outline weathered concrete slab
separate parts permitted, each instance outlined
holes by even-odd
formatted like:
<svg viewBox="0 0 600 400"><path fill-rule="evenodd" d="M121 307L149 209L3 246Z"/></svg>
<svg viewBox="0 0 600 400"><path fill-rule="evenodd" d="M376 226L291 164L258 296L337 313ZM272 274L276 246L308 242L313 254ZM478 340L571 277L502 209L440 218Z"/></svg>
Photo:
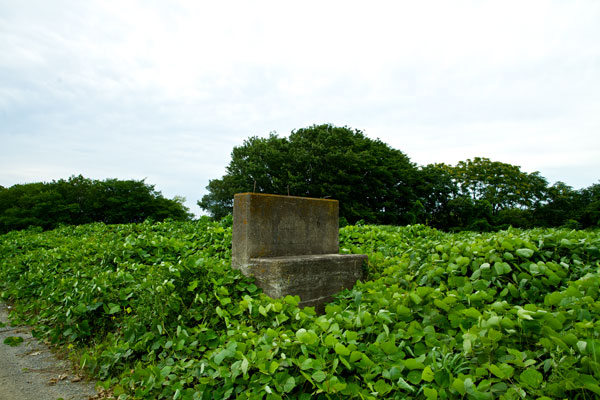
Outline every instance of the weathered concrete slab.
<svg viewBox="0 0 600 400"><path fill-rule="evenodd" d="M333 299L333 295L343 290L352 288L358 279L362 279L363 273L362 265L367 259L367 255L352 255L326 254L322 255L288 256L284 257L258 258L251 259L248 268L248 272L256 277L256 284L263 289L264 293L274 298L280 298L290 294L299 295L301 299L300 306L317 306L323 303L329 302Z"/></svg>
<svg viewBox="0 0 600 400"><path fill-rule="evenodd" d="M251 193L243 193L234 195L232 262L233 268L240 269L245 273L245 267L251 258L287 256L294 255L335 254L339 253L338 223L339 204L337 200L308 198Z"/></svg>
<svg viewBox="0 0 600 400"><path fill-rule="evenodd" d="M367 255L339 255L338 213L339 205L338 200L308 198L251 193L243 193L234 195L232 258L232 267L239 270L247 276L253 275L256 279L256 283L268 295L274 298L279 298L288 295L297 295L301 298L300 306L313 306L322 311L324 303L331 301L334 295L344 289L353 287L357 280L362 278L363 264L367 259Z"/></svg>

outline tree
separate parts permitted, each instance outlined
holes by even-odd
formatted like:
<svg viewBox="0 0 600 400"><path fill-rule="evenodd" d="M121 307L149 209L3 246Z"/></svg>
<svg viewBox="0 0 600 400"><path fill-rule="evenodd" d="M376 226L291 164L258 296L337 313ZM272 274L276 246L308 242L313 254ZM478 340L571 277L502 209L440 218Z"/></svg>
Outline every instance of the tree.
<svg viewBox="0 0 600 400"><path fill-rule="evenodd" d="M587 188L583 189L579 192L581 197L581 213L579 220L583 228L600 227L600 183L594 184Z"/></svg>
<svg viewBox="0 0 600 400"><path fill-rule="evenodd" d="M226 175L219 179L211 180L207 188L209 192L197 204L214 217L219 218L231 212L233 195L239 192L256 192L324 198L334 198L340 201L340 215L352 223L361 219L368 222L396 224L405 222L415 198L412 187L416 174L416 169L405 154L378 140L372 140L358 130L326 124L313 126L292 132L288 138L281 138L272 133L268 138L251 137L240 146L233 149L232 156Z"/></svg>
<svg viewBox="0 0 600 400"><path fill-rule="evenodd" d="M500 162L494 162L486 158L477 157L472 160L460 161L451 171L462 195L468 196L475 200L486 200L492 207L492 212L495 216L501 209L518 208L529 208L534 207L544 200L547 181L537 172L531 173L521 172L520 167Z"/></svg>
<svg viewBox="0 0 600 400"><path fill-rule="evenodd" d="M561 226L570 220L577 220L581 212L582 204L581 194L569 186L560 181L547 188L544 202L534 209L533 213L536 226L553 227Z"/></svg>
<svg viewBox="0 0 600 400"><path fill-rule="evenodd" d="M451 172L451 167L445 164L431 164L419 168L418 173L418 178L415 184L415 191L420 203L423 207L424 211L421 218L418 222L430 225L443 229L449 229L455 221L450 215L450 211L449 207L452 200L457 198L459 190L458 186Z"/></svg>
<svg viewBox="0 0 600 400"><path fill-rule="evenodd" d="M144 181L108 179L103 181L90 180L79 175L65 180L54 181L49 183L35 183L13 186L5 190L0 190L0 232L36 226L49 230L60 224L83 224L93 222L118 223L141 222L148 218L160 221L169 218L177 220L184 220L192 217L181 198L172 200L164 198L161 193L155 190L153 185L147 185Z"/></svg>

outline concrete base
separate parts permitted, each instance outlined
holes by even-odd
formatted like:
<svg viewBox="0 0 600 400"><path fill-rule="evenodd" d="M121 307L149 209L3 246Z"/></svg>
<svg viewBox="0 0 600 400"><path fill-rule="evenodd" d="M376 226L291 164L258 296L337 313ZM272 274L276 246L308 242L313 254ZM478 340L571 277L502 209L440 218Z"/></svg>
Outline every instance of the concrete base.
<svg viewBox="0 0 600 400"><path fill-rule="evenodd" d="M261 258L251 258L246 266L240 268L245 275L255 275L257 285L270 297L279 298L289 295L299 295L301 300L300 307L312 306L322 310L323 305L333 299L333 295L344 289L349 289L353 287L357 280L361 279L363 274L362 264L368 259L366 255L321 254L319 255L289 256Z"/></svg>

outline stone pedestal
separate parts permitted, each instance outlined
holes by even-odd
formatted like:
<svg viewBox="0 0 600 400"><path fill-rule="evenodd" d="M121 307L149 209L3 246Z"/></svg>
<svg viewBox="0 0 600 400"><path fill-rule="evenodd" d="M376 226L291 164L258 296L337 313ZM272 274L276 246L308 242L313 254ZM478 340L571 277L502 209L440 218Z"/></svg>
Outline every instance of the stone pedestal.
<svg viewBox="0 0 600 400"><path fill-rule="evenodd" d="M300 306L317 306L332 301L333 295L344 289L353 287L357 280L362 279L362 265L367 259L367 255L354 255L324 254L322 255L290 256L266 258L252 258L247 268L248 273L254 276L265 293L274 298L281 298L288 294L299 295L301 299Z"/></svg>
<svg viewBox="0 0 600 400"><path fill-rule="evenodd" d="M346 288L351 288L357 280L362 278L362 265L367 259L366 255L339 255L338 220L339 204L337 200L307 198L250 193L241 193L234 196L232 263L233 268L240 269L246 276L255 276L257 286L261 287L266 294L274 298L279 298L288 295L300 295L301 306L314 306L319 308L325 303L331 300L333 295Z"/></svg>

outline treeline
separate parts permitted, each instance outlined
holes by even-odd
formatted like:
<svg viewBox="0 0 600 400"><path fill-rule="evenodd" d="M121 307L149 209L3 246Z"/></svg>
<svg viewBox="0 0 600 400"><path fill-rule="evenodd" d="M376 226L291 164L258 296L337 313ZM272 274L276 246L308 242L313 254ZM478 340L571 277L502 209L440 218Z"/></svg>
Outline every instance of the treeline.
<svg viewBox="0 0 600 400"><path fill-rule="evenodd" d="M231 213L234 194L240 192L256 192L324 198L334 198L340 200L340 216L343 222L355 223L362 220L368 223L397 225L421 223L445 230L467 230L490 231L510 226L528 228L537 226L583 228L598 227L600 223L600 183L581 190L576 190L559 181L551 186L539 173L526 173L516 166L483 158L461 161L457 165L435 164L418 167L403 153L378 140L367 138L361 131L324 124L293 131L287 139L272 134L267 138L251 137L240 146L234 148L226 173L222 178L211 180L207 187L208 193L197 204L217 219Z"/></svg>
<svg viewBox="0 0 600 400"><path fill-rule="evenodd" d="M0 187L0 233L31 227L40 227L44 229L52 229L61 224L70 224L75 225L96 222L103 222L109 224L139 222L149 219L160 221L169 218L175 220L184 220L192 218L188 208L184 206L182 198L167 199L151 185L144 183L145 181L108 179L103 181L89 179L79 175L68 179L42 183L19 184L6 188Z"/></svg>

